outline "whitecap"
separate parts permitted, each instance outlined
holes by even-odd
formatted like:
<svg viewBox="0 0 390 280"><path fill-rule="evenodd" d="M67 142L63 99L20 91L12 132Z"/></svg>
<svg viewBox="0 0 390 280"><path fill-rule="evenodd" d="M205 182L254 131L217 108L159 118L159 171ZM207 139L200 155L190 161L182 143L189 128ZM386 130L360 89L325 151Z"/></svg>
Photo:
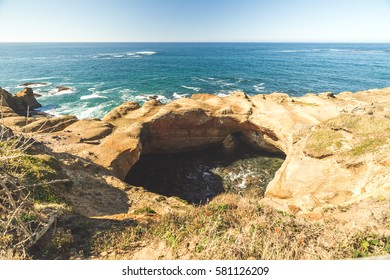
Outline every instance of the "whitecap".
<svg viewBox="0 0 390 280"><path fill-rule="evenodd" d="M217 79L213 77L199 78L201 77L193 77L194 80L196 80L206 83L214 83L219 81L216 81Z"/></svg>
<svg viewBox="0 0 390 280"><path fill-rule="evenodd" d="M192 78L195 80L197 80L203 82L208 83L209 81L205 79L197 77Z"/></svg>
<svg viewBox="0 0 390 280"><path fill-rule="evenodd" d="M219 85L222 87L230 87L236 85L235 83L227 82L224 80L218 80L217 83Z"/></svg>
<svg viewBox="0 0 390 280"><path fill-rule="evenodd" d="M71 94L75 92L77 90L74 88L68 87L70 88L61 90L61 88L58 88L57 86L57 88L50 90L48 93L52 95L56 95Z"/></svg>
<svg viewBox="0 0 390 280"><path fill-rule="evenodd" d="M55 116L70 115L74 115L81 119L86 118L101 118L113 107L114 103L112 102L104 102L91 107L86 103L82 103L78 106L75 106L74 103L64 103L59 106L60 107L56 106L50 109L43 107L44 111Z"/></svg>
<svg viewBox="0 0 390 280"><path fill-rule="evenodd" d="M142 55L153 55L158 53L154 51L137 51L139 52L135 52L135 54Z"/></svg>
<svg viewBox="0 0 390 280"><path fill-rule="evenodd" d="M264 84L265 83L258 83L260 84L253 85L253 88L256 90L254 91L261 93L259 92L264 92L265 89Z"/></svg>
<svg viewBox="0 0 390 280"><path fill-rule="evenodd" d="M183 98L188 96L190 94L179 94L175 92L174 92L172 96L174 97L172 98L178 99Z"/></svg>
<svg viewBox="0 0 390 280"><path fill-rule="evenodd" d="M196 92L199 92L201 88L197 87L194 87L182 85L181 87L187 89L192 90Z"/></svg>
<svg viewBox="0 0 390 280"><path fill-rule="evenodd" d="M98 91L99 93L108 94L115 92L116 92L122 87L117 87L113 88L110 88L105 90L99 91Z"/></svg>
<svg viewBox="0 0 390 280"><path fill-rule="evenodd" d="M35 81L44 80L48 80L58 78L56 77L40 77L38 78L32 78L18 79L21 81ZM15 78L14 80L16 80Z"/></svg>
<svg viewBox="0 0 390 280"><path fill-rule="evenodd" d="M330 48L332 49L328 49L328 51L333 52L347 52L351 50L343 49L336 49Z"/></svg>
<svg viewBox="0 0 390 280"><path fill-rule="evenodd" d="M300 51L296 50L280 50L282 51L277 51L275 52L286 53L295 53Z"/></svg>
<svg viewBox="0 0 390 280"><path fill-rule="evenodd" d="M221 92L217 93L217 96L222 97L227 97L231 95L231 93Z"/></svg>
<svg viewBox="0 0 390 280"><path fill-rule="evenodd" d="M120 99L125 102L131 100L129 101L134 100L134 93L138 92L136 90L128 89L122 89L118 91L121 95L120 94Z"/></svg>
<svg viewBox="0 0 390 280"><path fill-rule="evenodd" d="M120 92L118 93L125 94L129 94L137 92L136 90L128 89L123 89L118 91Z"/></svg>
<svg viewBox="0 0 390 280"><path fill-rule="evenodd" d="M101 96L97 93L95 92L89 95L85 95L80 97L80 100L94 99L96 98L107 99L107 97L103 96Z"/></svg>
<svg viewBox="0 0 390 280"><path fill-rule="evenodd" d="M46 87L51 85L53 83L45 82L40 82L34 83L36 82L33 82L29 83L25 83L17 86L16 88L24 88L26 87L33 88Z"/></svg>
<svg viewBox="0 0 390 280"><path fill-rule="evenodd" d="M154 94L141 94L143 95L138 95L134 97L134 100L137 101L141 102L145 102L149 100L154 99L161 101L163 103L167 103L171 101L172 100L162 95Z"/></svg>

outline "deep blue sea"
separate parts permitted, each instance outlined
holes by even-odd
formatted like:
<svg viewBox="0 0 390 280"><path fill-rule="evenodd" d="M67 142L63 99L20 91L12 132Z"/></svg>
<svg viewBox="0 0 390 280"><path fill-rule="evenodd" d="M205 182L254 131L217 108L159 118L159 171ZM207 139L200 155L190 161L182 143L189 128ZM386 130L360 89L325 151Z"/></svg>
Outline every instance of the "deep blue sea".
<svg viewBox="0 0 390 280"><path fill-rule="evenodd" d="M73 114L81 118L103 116L114 107L126 101L134 101L142 103L151 96L156 96L163 102L197 93L210 93L224 96L238 90L243 91L250 95L261 93L284 92L294 96L299 96L311 92L318 93L328 91L336 93L386 87L390 87L390 44L326 44L290 43L28 43L24 44L8 43L0 43L0 86L14 93L21 90L23 83L31 83L35 93L42 95L38 99L44 110L57 115ZM58 91L59 86L70 87L66 90Z"/></svg>

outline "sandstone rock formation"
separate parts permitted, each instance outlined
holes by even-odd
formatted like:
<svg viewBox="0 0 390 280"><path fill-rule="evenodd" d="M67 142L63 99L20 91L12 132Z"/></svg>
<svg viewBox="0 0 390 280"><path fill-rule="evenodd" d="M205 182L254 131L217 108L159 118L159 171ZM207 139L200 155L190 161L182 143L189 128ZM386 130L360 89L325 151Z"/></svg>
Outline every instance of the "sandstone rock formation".
<svg viewBox="0 0 390 280"><path fill-rule="evenodd" d="M22 91L15 94L14 97L19 99L23 105L27 110L28 106L30 109L34 109L42 107L42 106L35 98L35 96L32 89L27 87L28 88L23 89Z"/></svg>
<svg viewBox="0 0 390 280"><path fill-rule="evenodd" d="M228 135L239 133L247 143L258 149L285 154L286 160L268 187L264 201L293 212L308 213L326 207L334 207L372 197L390 196L390 134L390 88L352 93L346 92L335 95L329 93L318 95L312 93L296 99L281 93L251 96L238 92L224 98L208 94L196 94L189 98L183 98L164 105L156 100L147 101L142 107L132 102L127 102L109 112L103 119L79 120L73 117L47 118L21 118L14 115L8 108L15 109L15 100L2 90L7 110L4 124L15 131L34 132L37 139L43 142L55 153L74 155L86 161L105 168L119 179L123 179L142 154L153 153L177 153L200 149L222 143Z"/></svg>
<svg viewBox="0 0 390 280"><path fill-rule="evenodd" d="M26 115L28 106L30 111L31 110L41 107L41 103L40 105L35 98L32 88L26 88L12 96L10 93L1 88L0 89L0 99L2 103L0 106L5 106L4 110L9 111L9 109L12 109L13 113L17 115Z"/></svg>

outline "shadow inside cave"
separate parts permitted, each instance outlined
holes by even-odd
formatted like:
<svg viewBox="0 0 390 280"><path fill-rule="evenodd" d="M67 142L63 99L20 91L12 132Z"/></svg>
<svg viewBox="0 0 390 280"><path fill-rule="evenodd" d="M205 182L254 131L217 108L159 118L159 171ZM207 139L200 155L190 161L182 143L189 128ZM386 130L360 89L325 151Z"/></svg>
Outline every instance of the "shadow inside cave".
<svg viewBox="0 0 390 280"><path fill-rule="evenodd" d="M143 154L126 176L125 181L132 185L144 187L148 191L160 194L168 197L175 196L180 198L192 204L199 205L208 203L214 197L225 192L232 192L241 193L246 190L255 188L262 197L264 193L267 185L273 178L276 172L280 167L284 160L284 156L272 154L255 149L241 141L237 145L233 152L228 153L219 145L196 151L174 154Z"/></svg>

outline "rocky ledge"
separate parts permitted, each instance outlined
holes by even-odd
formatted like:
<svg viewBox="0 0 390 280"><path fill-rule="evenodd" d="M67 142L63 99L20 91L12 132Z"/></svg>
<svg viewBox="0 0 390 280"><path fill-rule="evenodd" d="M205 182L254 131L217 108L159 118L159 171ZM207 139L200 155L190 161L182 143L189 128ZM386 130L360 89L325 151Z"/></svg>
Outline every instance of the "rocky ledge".
<svg viewBox="0 0 390 280"><path fill-rule="evenodd" d="M2 124L14 131L29 134L48 151L58 159L64 167L66 174L79 182L93 182L99 174L110 187L126 189L122 181L143 153L177 153L202 149L228 140L231 134L240 133L247 143L255 148L274 153L283 153L287 158L267 188L263 201L279 208L315 218L315 214L321 209L343 206L370 198L390 198L390 88L355 92L345 92L335 95L330 93L310 94L295 98L282 93L249 96L239 91L224 98L209 94L196 94L189 98L179 99L163 105L158 100L150 100L142 106L133 102L127 102L109 112L103 119L78 119L72 116L56 117L26 117L26 108L38 106L31 90L25 89L23 97L19 94L12 96L4 90L0 89L3 102L1 108ZM88 216L112 213L119 214L129 212L126 207L109 212L107 207L119 208L117 202L102 201L102 211L93 211L82 206L76 195L69 194L79 212ZM78 168L69 168L69 157L77 158ZM133 192L128 199L132 200Z"/></svg>

